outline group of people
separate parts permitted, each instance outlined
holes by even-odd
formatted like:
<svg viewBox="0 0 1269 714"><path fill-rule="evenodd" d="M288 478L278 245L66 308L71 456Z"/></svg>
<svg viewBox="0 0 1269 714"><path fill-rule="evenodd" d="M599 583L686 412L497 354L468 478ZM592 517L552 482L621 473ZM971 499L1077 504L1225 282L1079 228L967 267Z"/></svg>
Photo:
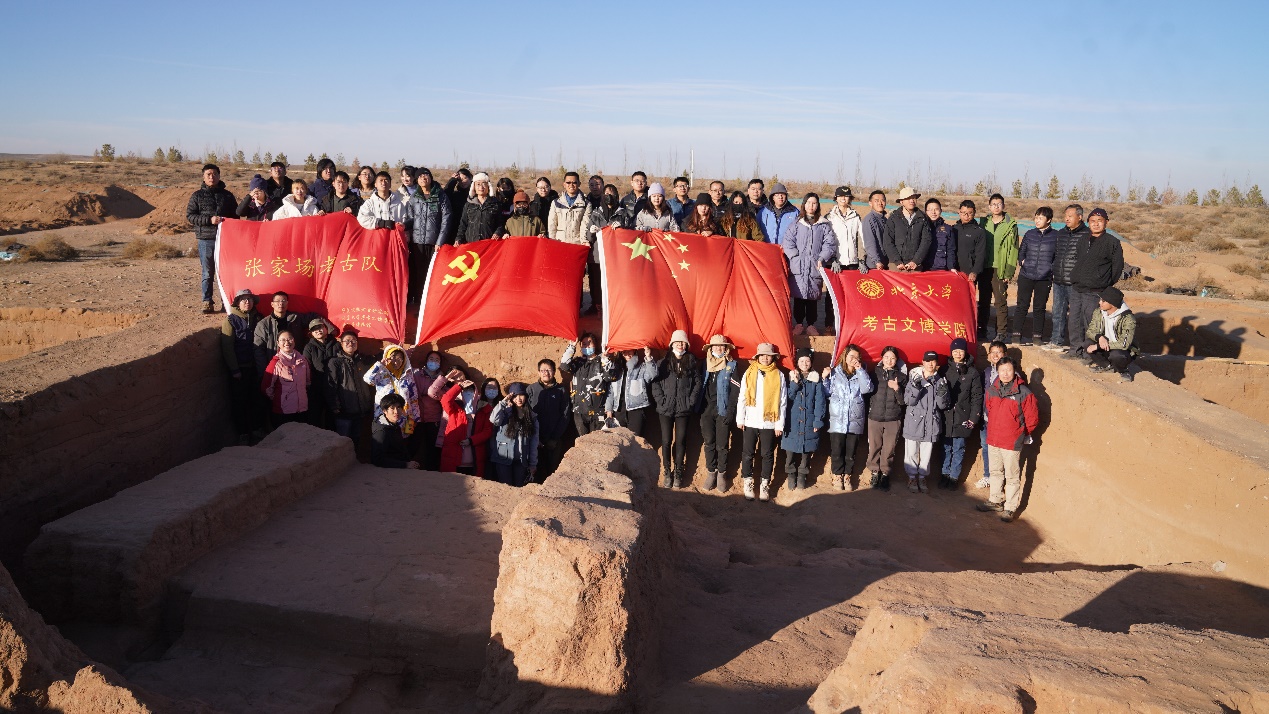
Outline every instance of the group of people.
<svg viewBox="0 0 1269 714"><path fill-rule="evenodd" d="M1053 229L1054 210L1043 206L1034 213L1035 227L1022 235L999 193L988 198L988 215L979 218L974 200L961 200L954 224L945 222L941 201L929 197L918 210L919 193L907 186L899 191L897 210L888 211L886 193L877 189L868 196L869 213L856 213L850 186L837 187L830 207L811 191L795 206L782 182L769 187L757 177L729 196L723 181L711 181L708 191L691 198L688 178L673 179L670 193L640 170L631 174L626 194L599 175L589 176L585 193L578 172L565 173L562 194L544 176L536 179L532 197L505 177L493 183L489 175L460 168L442 186L427 168L402 167L395 190L391 173L361 166L354 182L329 159L320 161L313 184L287 176L285 163L273 162L268 179L256 174L240 203L225 188L216 165L204 166L202 187L191 196L186 214L197 234L203 266L202 294L204 310L211 313L216 227L222 219L274 220L339 212L350 213L366 228L404 227L410 243L408 305L417 307L435 247L514 235L540 236L591 247L587 270L592 314L602 306L600 267L593 247L598 232L605 227L688 232L773 243L782 246L787 260L794 334L818 334L819 302L825 300L825 331L832 331L834 319L820 270L960 271L975 285L978 297L979 338L1041 343L1050 294L1053 326L1045 349L1063 351L1099 370L1105 365L1130 382L1131 341L1116 340L1117 348L1101 349L1098 333L1100 293L1120 280L1124 266L1120 240L1107 232L1108 213L1094 208L1086 224L1082 205L1067 205L1062 229ZM1012 326L1007 295L1011 282L1018 286ZM1108 362L1090 356L1097 351L1118 353ZM995 330L988 329L992 305L995 309Z"/></svg>

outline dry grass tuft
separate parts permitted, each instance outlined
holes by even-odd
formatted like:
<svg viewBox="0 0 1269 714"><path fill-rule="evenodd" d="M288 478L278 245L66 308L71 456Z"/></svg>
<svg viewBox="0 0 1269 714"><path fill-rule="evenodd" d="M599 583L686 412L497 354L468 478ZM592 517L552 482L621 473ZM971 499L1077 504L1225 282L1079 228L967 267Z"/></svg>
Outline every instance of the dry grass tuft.
<svg viewBox="0 0 1269 714"><path fill-rule="evenodd" d="M59 262L71 260L79 257L80 252L68 244L60 236L45 236L22 251L19 261L24 262L38 261L43 262Z"/></svg>
<svg viewBox="0 0 1269 714"><path fill-rule="evenodd" d="M1256 278L1259 278L1264 271L1265 266L1255 261L1235 263L1227 268L1231 271L1238 274Z"/></svg>
<svg viewBox="0 0 1269 714"><path fill-rule="evenodd" d="M1269 302L1269 291L1267 291L1257 288L1246 296L1246 299L1258 301L1265 301Z"/></svg>
<svg viewBox="0 0 1269 714"><path fill-rule="evenodd" d="M143 238L130 241L122 252L122 257L130 259L173 259L183 257L184 253L179 249L161 241Z"/></svg>
<svg viewBox="0 0 1269 714"><path fill-rule="evenodd" d="M1196 256L1192 253L1168 253L1162 258L1162 262L1169 267L1178 268L1186 268L1191 267L1195 264Z"/></svg>
<svg viewBox="0 0 1269 714"><path fill-rule="evenodd" d="M1228 239L1218 236L1214 236L1208 235L1201 238L1197 241L1197 245L1201 250L1209 252L1230 252L1238 249L1237 245Z"/></svg>
<svg viewBox="0 0 1269 714"><path fill-rule="evenodd" d="M1269 241L1269 227L1262 222L1251 218L1243 218L1233 222L1230 226L1230 232L1234 237L1244 239L1255 239L1263 244Z"/></svg>

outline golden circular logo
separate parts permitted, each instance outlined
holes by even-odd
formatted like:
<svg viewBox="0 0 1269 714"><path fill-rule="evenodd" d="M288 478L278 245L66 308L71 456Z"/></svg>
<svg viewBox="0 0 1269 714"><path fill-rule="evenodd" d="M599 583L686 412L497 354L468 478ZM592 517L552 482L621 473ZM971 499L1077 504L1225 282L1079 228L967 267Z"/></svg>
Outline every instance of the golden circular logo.
<svg viewBox="0 0 1269 714"><path fill-rule="evenodd" d="M861 294L870 299L877 299L883 296L885 290L883 285L879 282L870 278L865 278L858 281L857 288Z"/></svg>

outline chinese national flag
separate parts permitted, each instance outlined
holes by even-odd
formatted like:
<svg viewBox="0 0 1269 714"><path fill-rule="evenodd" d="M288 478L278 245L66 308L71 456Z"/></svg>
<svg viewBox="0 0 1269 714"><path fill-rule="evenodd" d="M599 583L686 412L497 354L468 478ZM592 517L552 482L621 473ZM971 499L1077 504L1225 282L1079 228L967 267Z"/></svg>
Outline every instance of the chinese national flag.
<svg viewBox="0 0 1269 714"><path fill-rule="evenodd" d="M408 281L407 254L402 230L367 230L352 216L343 212L329 215L260 222L229 219L220 224L216 244L216 276L224 305L230 305L236 292L245 288L262 297L257 306L262 313L270 312L269 294L280 291L288 293L290 311L323 315L338 328L351 323L363 337L399 342L404 339L406 290Z"/></svg>
<svg viewBox="0 0 1269 714"><path fill-rule="evenodd" d="M538 237L511 237L503 240L490 239L456 246L446 245L437 248L430 266L419 317L417 343L421 344L458 333L487 328L508 328L555 336L570 340L577 338L582 278L589 251L587 247Z"/></svg>
<svg viewBox="0 0 1269 714"><path fill-rule="evenodd" d="M597 244L603 269L604 323L604 345L609 351L648 347L665 348L674 329L685 329L691 338L691 349L698 353L713 334L722 334L737 346L738 356L750 359L759 343L771 342L787 357L793 350L790 332L790 296L782 251L777 245L687 233L645 232L617 229L604 229Z"/></svg>
<svg viewBox="0 0 1269 714"><path fill-rule="evenodd" d="M869 360L876 363L884 346L896 346L901 360L910 363L920 362L925 351L934 350L943 358L948 357L951 340L961 336L973 345L976 339L976 302L974 288L965 276L955 271L903 272L876 270L863 274L853 271L843 271L838 274L822 270L836 310L837 326L834 359L851 343L858 345Z"/></svg>

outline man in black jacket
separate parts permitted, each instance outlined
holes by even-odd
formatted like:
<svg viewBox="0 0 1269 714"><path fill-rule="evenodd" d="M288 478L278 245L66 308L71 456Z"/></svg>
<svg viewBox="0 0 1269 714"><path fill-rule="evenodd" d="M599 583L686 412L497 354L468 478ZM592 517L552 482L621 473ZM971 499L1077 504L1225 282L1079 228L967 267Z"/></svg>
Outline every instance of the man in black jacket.
<svg viewBox="0 0 1269 714"><path fill-rule="evenodd" d="M385 468L421 469L421 465L416 461L410 459L409 452L400 424L404 418L405 406L404 398L394 392L384 396L379 403L383 414L372 423L372 443L371 460L373 465Z"/></svg>
<svg viewBox="0 0 1269 714"><path fill-rule="evenodd" d="M1088 223L1089 233L1087 238L1081 236L1076 244L1075 262L1070 274L1071 287L1068 324L1071 349L1064 356L1071 359L1088 359L1086 348L1091 342L1086 336L1087 326L1091 320L1094 311L1099 309L1100 302L1099 293L1118 282L1123 270L1123 260L1122 247L1118 238L1106 232L1109 216L1103 208L1096 208L1089 215Z"/></svg>
<svg viewBox="0 0 1269 714"><path fill-rule="evenodd" d="M1062 343L1066 340L1069 321L1068 310L1071 292L1071 277L1076 261L1078 246L1082 241L1086 243L1089 235L1089 230L1083 219L1083 208L1078 204L1072 204L1066 207L1064 214L1065 226L1056 232L1056 242L1053 271L1053 302L1052 315L1053 327L1050 342L1042 347L1046 350L1060 352L1066 350ZM1086 325L1076 331L1081 332L1087 328Z"/></svg>
<svg viewBox="0 0 1269 714"><path fill-rule="evenodd" d="M343 212L351 214L355 219L363 202L362 198L349 191L350 179L347 173L342 171L337 171L332 182L332 190L325 195L319 202L320 209L327 214Z"/></svg>
<svg viewBox="0 0 1269 714"><path fill-rule="evenodd" d="M234 217L237 205L235 197L225 188L225 184L220 180L220 170L216 165L208 163L202 168L203 186L192 194L187 205L187 221L194 227L198 245L200 263L202 271L201 288L203 313L208 314L214 313L212 284L215 273L215 244L219 225L226 217Z"/></svg>
<svg viewBox="0 0 1269 714"><path fill-rule="evenodd" d="M541 359L537 365L539 381L529 385L526 391L527 403L537 416L539 433L538 466L535 477L540 483L558 467L564 451L563 442L571 414L570 396L563 386L556 380L556 363L549 359Z"/></svg>
<svg viewBox="0 0 1269 714"><path fill-rule="evenodd" d="M924 263L933 243L933 233L929 222L925 214L916 210L916 202L921 195L909 187L901 189L899 196L900 210L891 213L886 224L883 247L890 270L909 271L919 271Z"/></svg>
<svg viewBox="0 0 1269 714"><path fill-rule="evenodd" d="M992 297L991 270L993 251L990 238L985 229L976 221L976 205L972 200L966 199L958 207L959 221L955 227L957 233L958 267L976 287L981 286L978 292L978 312L977 316L978 332L980 338L985 335Z"/></svg>
<svg viewBox="0 0 1269 714"><path fill-rule="evenodd" d="M293 180L286 176L286 165L279 161L273 161L270 166L270 177L266 182L266 193L268 198L281 202L286 196L291 195L292 191Z"/></svg>
<svg viewBox="0 0 1269 714"><path fill-rule="evenodd" d="M374 389L363 380L366 373L373 365L374 360L358 351L359 341L357 331L350 325L345 325L339 338L340 349L327 363L327 377L325 385L327 403L331 408L336 433L350 438L357 449L363 418L373 413Z"/></svg>

